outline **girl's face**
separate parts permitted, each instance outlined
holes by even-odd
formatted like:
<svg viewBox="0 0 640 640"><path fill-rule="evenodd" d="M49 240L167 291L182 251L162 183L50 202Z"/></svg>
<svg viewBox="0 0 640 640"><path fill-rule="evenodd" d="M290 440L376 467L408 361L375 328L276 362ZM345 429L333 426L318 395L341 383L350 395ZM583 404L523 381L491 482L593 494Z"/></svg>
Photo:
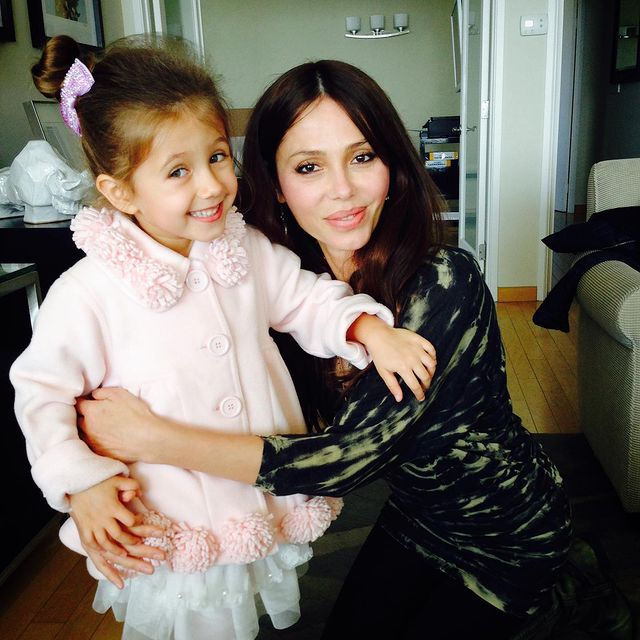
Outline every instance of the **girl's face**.
<svg viewBox="0 0 640 640"><path fill-rule="evenodd" d="M317 239L335 275L341 279L348 279L355 267L352 262L353 253L367 244L379 220L389 188L389 168L377 157L372 148L341 106L328 97L322 97L305 109L284 136L276 152L276 166L279 185L278 201L287 204L299 225L308 233Z"/></svg>
<svg viewBox="0 0 640 640"><path fill-rule="evenodd" d="M161 126L154 140L149 154L133 173L128 198L130 205L125 212L133 215L141 228L158 242L186 256L194 240L209 242L220 236L224 232L226 215L236 196L237 184L229 143L222 124L213 125L202 122L193 115L187 114Z"/></svg>

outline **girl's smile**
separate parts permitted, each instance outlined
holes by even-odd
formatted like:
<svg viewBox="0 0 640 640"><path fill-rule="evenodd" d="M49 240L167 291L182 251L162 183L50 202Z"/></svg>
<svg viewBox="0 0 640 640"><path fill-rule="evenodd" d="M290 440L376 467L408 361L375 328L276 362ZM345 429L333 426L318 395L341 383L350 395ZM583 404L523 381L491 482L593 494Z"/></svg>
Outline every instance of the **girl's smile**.
<svg viewBox="0 0 640 640"><path fill-rule="evenodd" d="M189 214L201 222L214 222L220 219L224 212L223 209L223 204L224 203L220 202L217 207L204 209L199 211L191 211Z"/></svg>

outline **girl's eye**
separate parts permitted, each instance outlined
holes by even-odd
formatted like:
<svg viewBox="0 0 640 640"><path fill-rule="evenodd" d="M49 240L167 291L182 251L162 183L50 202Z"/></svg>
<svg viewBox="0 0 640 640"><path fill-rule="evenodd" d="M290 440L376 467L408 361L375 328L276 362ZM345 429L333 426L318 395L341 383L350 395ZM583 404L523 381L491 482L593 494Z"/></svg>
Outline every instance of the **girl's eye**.
<svg viewBox="0 0 640 640"><path fill-rule="evenodd" d="M221 162L225 160L228 156L226 153L222 152L217 152L212 155L210 159L210 163L213 164Z"/></svg>
<svg viewBox="0 0 640 640"><path fill-rule="evenodd" d="M313 172L317 170L317 164L309 162L308 163L304 163L296 167L295 171L300 174L308 174Z"/></svg>
<svg viewBox="0 0 640 640"><path fill-rule="evenodd" d="M169 174L171 178L178 178L182 177L187 174L187 169L183 168L178 168L174 170Z"/></svg>
<svg viewBox="0 0 640 640"><path fill-rule="evenodd" d="M354 157L354 164L362 164L373 161L377 156L372 150L368 152L360 153Z"/></svg>

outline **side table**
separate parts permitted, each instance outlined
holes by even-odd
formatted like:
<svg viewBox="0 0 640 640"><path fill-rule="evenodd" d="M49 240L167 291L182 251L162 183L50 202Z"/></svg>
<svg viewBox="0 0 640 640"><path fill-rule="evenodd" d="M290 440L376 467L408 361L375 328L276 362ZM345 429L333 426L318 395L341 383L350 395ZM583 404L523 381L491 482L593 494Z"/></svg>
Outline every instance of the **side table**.
<svg viewBox="0 0 640 640"><path fill-rule="evenodd" d="M24 288L26 292L29 309L29 313L32 327L33 327L35 320L42 298L37 267L36 263L0 263L0 297Z"/></svg>

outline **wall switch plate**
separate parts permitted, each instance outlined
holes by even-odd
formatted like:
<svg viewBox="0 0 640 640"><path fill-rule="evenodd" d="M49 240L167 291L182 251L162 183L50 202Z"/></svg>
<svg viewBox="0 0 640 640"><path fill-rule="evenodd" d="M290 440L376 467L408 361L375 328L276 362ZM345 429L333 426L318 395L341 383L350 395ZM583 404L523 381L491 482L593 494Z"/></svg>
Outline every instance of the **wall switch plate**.
<svg viewBox="0 0 640 640"><path fill-rule="evenodd" d="M523 15L520 19L520 34L523 36L539 35L546 34L548 29L548 18L547 14L537 14L533 15Z"/></svg>

